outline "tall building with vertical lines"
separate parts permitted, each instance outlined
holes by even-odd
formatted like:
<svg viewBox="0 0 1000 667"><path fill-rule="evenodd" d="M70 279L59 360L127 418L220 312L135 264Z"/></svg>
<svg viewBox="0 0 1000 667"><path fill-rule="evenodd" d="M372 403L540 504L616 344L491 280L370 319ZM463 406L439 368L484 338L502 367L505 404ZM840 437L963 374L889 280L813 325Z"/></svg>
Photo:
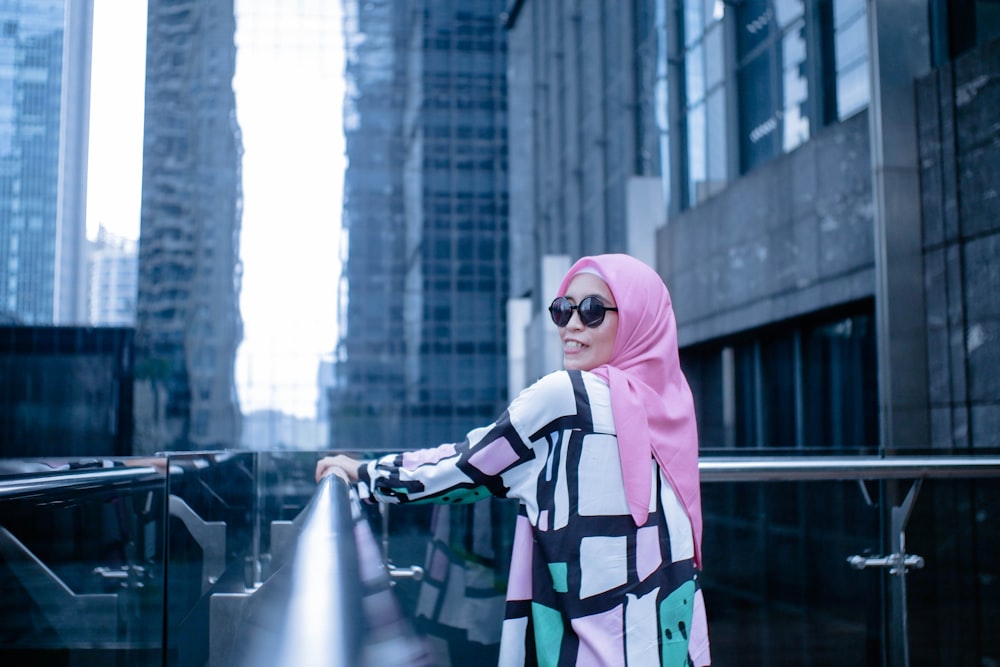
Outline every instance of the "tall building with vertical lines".
<svg viewBox="0 0 1000 667"><path fill-rule="evenodd" d="M145 119L136 335L136 452L235 446L240 442L240 415L234 377L235 353L243 333L238 302L240 287L239 238L242 208L242 139L236 119L232 82L235 68L235 24L233 0L187 1L152 0L149 4L146 61Z"/></svg>
<svg viewBox="0 0 1000 667"><path fill-rule="evenodd" d="M86 196L93 0L35 0L31 2L0 1L0 313L23 324L78 324L86 321Z"/></svg>
<svg viewBox="0 0 1000 667"><path fill-rule="evenodd" d="M347 93L344 116L348 163L344 194L345 257L342 282L340 335L330 413L332 441L340 446L368 447L428 444L461 438L467 429L492 420L506 398L505 313L507 294L506 50L500 16L503 1L414 0L409 2L346 2L344 12L347 59Z"/></svg>
<svg viewBox="0 0 1000 667"><path fill-rule="evenodd" d="M122 237L101 226L96 240L90 243L89 261L88 320L91 325L134 326L135 322L137 282L138 278L137 255L137 241Z"/></svg>

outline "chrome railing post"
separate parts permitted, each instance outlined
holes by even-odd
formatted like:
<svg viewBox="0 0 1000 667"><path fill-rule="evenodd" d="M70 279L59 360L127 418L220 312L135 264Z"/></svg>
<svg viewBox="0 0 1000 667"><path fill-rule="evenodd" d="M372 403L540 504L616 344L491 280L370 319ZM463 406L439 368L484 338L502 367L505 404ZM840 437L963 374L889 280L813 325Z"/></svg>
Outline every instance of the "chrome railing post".
<svg viewBox="0 0 1000 667"><path fill-rule="evenodd" d="M890 597L890 614L892 639L890 646L894 648L890 658L897 667L909 667L909 646L906 585L907 561L923 567L923 559L918 556L912 557L906 554L905 541L905 530L921 485L921 478L912 483L906 496L901 504L890 508L890 548L897 561L896 565L889 570L890 577L889 581Z"/></svg>
<svg viewBox="0 0 1000 667"><path fill-rule="evenodd" d="M847 561L853 567L860 570L875 567L887 569L892 578L888 579L889 597L889 662L896 667L909 667L909 655L906 575L910 568L919 569L924 567L924 560L920 555L906 554L905 539L905 532L922 480L915 479L901 504L890 507L890 524L889 545L891 552L888 556L876 556L870 557L855 555L848 557Z"/></svg>

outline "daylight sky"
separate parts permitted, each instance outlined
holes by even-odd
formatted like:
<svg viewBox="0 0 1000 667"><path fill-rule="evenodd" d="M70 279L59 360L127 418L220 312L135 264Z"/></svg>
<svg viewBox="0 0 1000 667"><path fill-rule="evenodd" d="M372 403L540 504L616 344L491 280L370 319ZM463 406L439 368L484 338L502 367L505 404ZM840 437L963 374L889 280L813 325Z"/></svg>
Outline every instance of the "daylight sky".
<svg viewBox="0 0 1000 667"><path fill-rule="evenodd" d="M244 265L241 310L244 322L244 339L238 351L236 379L243 413L271 408L303 417L315 417L318 360L332 351L336 340L335 287L340 271L339 254L341 195L344 154L341 119L343 72L339 2L328 0L237 0L237 69L234 86L244 146L243 171L244 204L240 253ZM94 238L100 223L118 235L138 238L141 180L146 3L135 0L95 0L88 204L88 235Z"/></svg>

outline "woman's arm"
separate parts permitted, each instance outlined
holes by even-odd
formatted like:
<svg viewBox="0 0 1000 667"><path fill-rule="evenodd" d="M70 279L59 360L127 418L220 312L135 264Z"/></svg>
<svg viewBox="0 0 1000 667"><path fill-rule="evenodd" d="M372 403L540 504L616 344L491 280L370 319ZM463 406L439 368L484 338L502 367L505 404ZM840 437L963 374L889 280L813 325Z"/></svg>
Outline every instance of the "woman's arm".
<svg viewBox="0 0 1000 667"><path fill-rule="evenodd" d="M490 494L505 497L512 486L520 486L519 481L533 476L531 461L537 462L532 441L551 429L558 428L561 421L577 414L575 382L582 384L578 374L559 372L545 377L523 391L493 424L471 431L462 442L383 456L376 460L363 462L345 455L327 456L317 463L316 480L329 473L341 474L351 482L359 482L383 502L473 502Z"/></svg>

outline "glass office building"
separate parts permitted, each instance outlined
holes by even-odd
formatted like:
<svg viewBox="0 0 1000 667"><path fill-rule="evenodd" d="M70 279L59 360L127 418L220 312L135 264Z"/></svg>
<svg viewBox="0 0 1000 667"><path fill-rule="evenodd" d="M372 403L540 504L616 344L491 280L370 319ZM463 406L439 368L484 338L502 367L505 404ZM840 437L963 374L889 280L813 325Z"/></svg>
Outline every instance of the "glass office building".
<svg viewBox="0 0 1000 667"><path fill-rule="evenodd" d="M96 240L90 244L89 273L89 321L91 325L134 326L135 320L138 273L137 258L137 241L114 234L101 225Z"/></svg>
<svg viewBox="0 0 1000 667"><path fill-rule="evenodd" d="M349 167L345 179L343 278L340 287L341 313L335 384L331 397L331 441L340 447L369 447L425 444L459 440L467 430L494 419L506 398L505 312L508 286L505 54L504 33L496 18L503 6L498 1L457 2L441 1L345 3L345 42L347 46L347 93L344 116Z"/></svg>
<svg viewBox="0 0 1000 667"><path fill-rule="evenodd" d="M81 324L87 321L86 286L86 210L87 153L90 89L90 59L93 13L93 1L41 0L34 2L0 2L0 312L25 324Z"/></svg>
<svg viewBox="0 0 1000 667"><path fill-rule="evenodd" d="M235 98L232 86L235 64L235 20L232 0L194 2L152 1L148 10L144 141L136 337L136 452L237 446L240 441L240 415L234 377L235 353L243 334L238 302L240 289L239 238L242 212L241 137L235 114Z"/></svg>

